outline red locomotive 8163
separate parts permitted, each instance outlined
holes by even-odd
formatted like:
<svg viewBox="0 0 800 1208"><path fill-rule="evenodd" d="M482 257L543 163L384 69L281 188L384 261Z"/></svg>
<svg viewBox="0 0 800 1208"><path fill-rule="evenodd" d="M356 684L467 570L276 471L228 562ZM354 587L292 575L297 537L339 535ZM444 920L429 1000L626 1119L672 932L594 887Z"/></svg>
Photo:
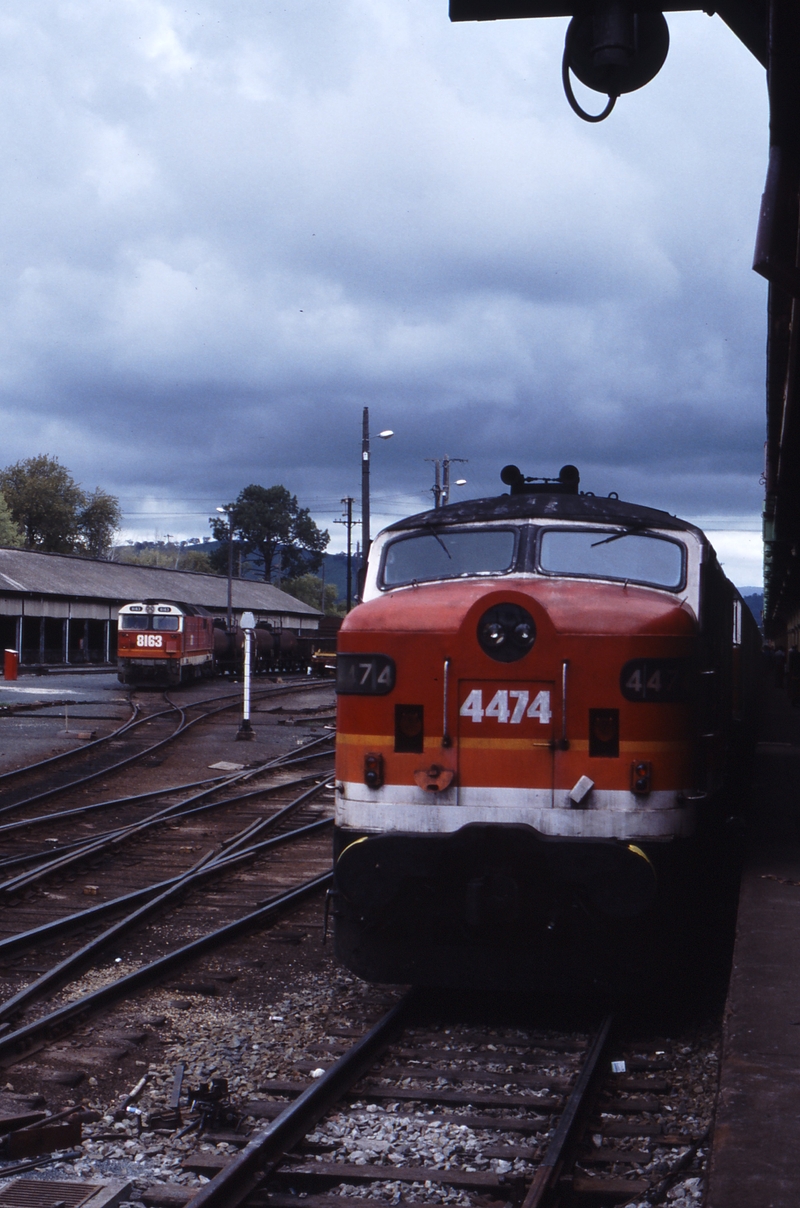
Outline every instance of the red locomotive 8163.
<svg viewBox="0 0 800 1208"><path fill-rule="evenodd" d="M125 605L120 609L118 627L118 677L121 683L132 684L149 681L160 684L174 685L214 672L214 637L212 616L199 606L158 601L143 601Z"/></svg>
<svg viewBox="0 0 800 1208"><path fill-rule="evenodd" d="M371 548L363 603L348 616L339 634L334 910L337 954L353 971L371 980L452 985L503 983L523 988L572 976L578 966L590 979L638 976L653 954L662 962L681 923L691 931L693 908L718 846L725 788L752 732L752 684L759 642L756 626L701 530L664 512L578 492L579 472L567 465L556 480L528 480L513 466L502 471L510 494L452 505L393 524Z"/></svg>

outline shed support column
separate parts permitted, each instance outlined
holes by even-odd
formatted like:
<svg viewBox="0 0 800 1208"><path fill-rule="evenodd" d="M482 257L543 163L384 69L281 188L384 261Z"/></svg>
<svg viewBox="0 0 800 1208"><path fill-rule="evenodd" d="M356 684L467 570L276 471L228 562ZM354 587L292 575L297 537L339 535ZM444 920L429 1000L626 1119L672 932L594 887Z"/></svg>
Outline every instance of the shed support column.
<svg viewBox="0 0 800 1208"><path fill-rule="evenodd" d="M21 615L16 618L16 649L20 663L22 660L22 617Z"/></svg>
<svg viewBox="0 0 800 1208"><path fill-rule="evenodd" d="M38 660L41 665L45 662L45 618L41 617L39 620L39 641L38 645L39 649Z"/></svg>
<svg viewBox="0 0 800 1208"><path fill-rule="evenodd" d="M107 665L111 662L111 633L110 629L111 623L109 619L104 622L104 660Z"/></svg>
<svg viewBox="0 0 800 1208"><path fill-rule="evenodd" d="M70 618L66 617L64 624L64 660L65 664L70 664Z"/></svg>

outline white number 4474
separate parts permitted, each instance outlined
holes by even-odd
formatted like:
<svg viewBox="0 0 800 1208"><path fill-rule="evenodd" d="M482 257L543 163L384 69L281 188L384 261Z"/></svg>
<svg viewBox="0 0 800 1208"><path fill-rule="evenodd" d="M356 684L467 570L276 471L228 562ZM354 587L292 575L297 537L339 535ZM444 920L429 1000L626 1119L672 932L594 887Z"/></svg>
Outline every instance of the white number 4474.
<svg viewBox="0 0 800 1208"><path fill-rule="evenodd" d="M496 719L500 723L520 724L525 717L536 719L542 724L549 724L551 717L550 692L546 690L539 691L529 705L531 693L527 690L497 690L484 710L483 701L483 693L481 689L472 689L460 709L460 716L471 718L473 723L480 723L484 717Z"/></svg>

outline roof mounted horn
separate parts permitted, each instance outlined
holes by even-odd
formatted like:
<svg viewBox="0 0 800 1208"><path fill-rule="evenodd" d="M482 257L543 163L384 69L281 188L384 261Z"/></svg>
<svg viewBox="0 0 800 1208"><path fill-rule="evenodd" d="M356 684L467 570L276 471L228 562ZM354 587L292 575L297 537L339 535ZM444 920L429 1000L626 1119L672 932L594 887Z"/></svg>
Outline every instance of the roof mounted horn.
<svg viewBox="0 0 800 1208"><path fill-rule="evenodd" d="M579 491L580 475L577 467L568 464L562 467L557 478L538 478L523 475L520 469L514 465L508 465L503 468L500 476L503 483L510 487L510 495L537 494L568 494L577 495Z"/></svg>

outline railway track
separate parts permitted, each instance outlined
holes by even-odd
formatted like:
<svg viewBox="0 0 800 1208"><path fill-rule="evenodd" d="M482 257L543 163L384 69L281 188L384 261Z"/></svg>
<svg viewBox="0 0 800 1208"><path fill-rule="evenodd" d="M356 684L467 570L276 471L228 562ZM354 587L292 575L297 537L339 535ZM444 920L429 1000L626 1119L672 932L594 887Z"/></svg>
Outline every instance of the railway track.
<svg viewBox="0 0 800 1208"><path fill-rule="evenodd" d="M192 1208L296 1208L298 1194L304 1196L305 1208L352 1208L364 1200L431 1202L509 1203L535 1208L560 1204L616 1204L633 1201L674 1181L689 1166L708 1137L675 1127L668 1133L653 1117L672 1088L661 1072L671 1066L664 1054L649 1054L613 1035L611 1017L604 1020L593 1037L519 1028L446 1027L427 1020L421 995L407 995L358 1041L344 1049L340 1041L321 1047L315 1069L306 1061L300 1068L316 1077L305 1085L277 1079L260 1087L272 1097L250 1109L272 1119L231 1159L199 1154L183 1166L212 1179L189 1200ZM293 1102L281 1104L277 1096L296 1096Z"/></svg>
<svg viewBox="0 0 800 1208"><path fill-rule="evenodd" d="M76 1053L73 1047L85 1048L81 1041L73 1039L76 1029L90 1035L118 1005L143 1004L166 981L182 992L198 989L194 984L174 986L187 964L206 957L214 959L244 938L256 943L258 934L307 901L319 901L329 881L330 842L321 843L332 821L315 800L325 789L325 779L291 799L269 816L231 836L220 852L203 859L187 876L175 879L151 900L57 962L33 984L4 1004L3 1017L12 1018L46 993L51 998L46 1009L35 1018L9 1028L8 1020L0 1028L0 1065L6 1077L35 1076L39 1092L53 1081L69 1088L83 1081L83 1074L66 1069L76 1059L91 1060L88 1053ZM72 1114L67 1110L45 1118L43 1141L7 1119L0 1133L13 1129L6 1143L28 1154L56 1146L58 1130L52 1122ZM116 1063L121 1055L117 1033L109 1048L96 1050L104 1060ZM16 937L24 946L43 953L40 933ZM99 958L111 942L120 954L103 963ZM89 962L92 966L82 983L73 979ZM209 884L218 892L199 896L197 891ZM220 900L227 906L227 921L220 922ZM290 861L274 857L291 849ZM124 937L130 941L127 952L119 943ZM52 993L69 980L65 993ZM85 930L86 920L71 919ZM74 1118L63 1126L75 1130ZM164 908L169 900L170 910L165 921ZM152 948L163 950L153 958ZM41 1102L40 1093L29 1102ZM32 1123L23 1117L18 1124ZM266 891L266 901L257 898Z"/></svg>
<svg viewBox="0 0 800 1208"><path fill-rule="evenodd" d="M307 1208L356 1208L356 1201L443 1203L485 1208L500 1203L522 1206L649 1204L675 1185L703 1156L709 1125L685 1103L686 1079L698 1077L696 1059L686 1045L614 1034L607 1019L592 1034L510 1022L486 1026L453 1007L453 1022L443 1024L441 1000L431 1005L421 994L407 995L371 1027L359 1023L359 991L353 989L313 1032L318 1038L299 1046L291 1029L283 1040L285 1014L263 1015L246 1088L228 1100L228 1080L236 1066L242 1023L201 1027L213 1064L194 1061L188 1036L181 1036L180 1054L195 1076L182 1087L150 1063L153 1081L132 1117L122 1108L103 1117L85 1139L89 1157L116 1140L146 1158L157 1152L182 1179L194 1178L194 1186L169 1181L152 1184L130 1198L149 1207L190 1203L193 1207L296 1208L299 1195ZM175 968L162 960L160 968L142 968L143 982L127 976L100 989L90 1004L75 1002L62 1017L75 1031L71 1044L92 1045L88 1023L113 1000L131 1009L130 993L139 989L138 1018L165 998L140 997L142 989ZM264 906L246 926L260 926L320 891L328 879L324 876ZM197 1076L219 1074L222 1100L208 1103L209 1085L198 1087ZM199 937L186 960L218 949L219 937ZM64 1056L65 1039L51 1040L60 1018L45 1021L50 1044ZM0 1039L0 1061L21 1036ZM87 1158L76 1150L69 1159L85 1174ZM217 1107L233 1122L220 1127ZM228 943L240 933L229 927ZM202 988L190 982L184 992Z"/></svg>
<svg viewBox="0 0 800 1208"><path fill-rule="evenodd" d="M274 784L231 795L231 790L266 773L304 763L313 764L332 760L332 736L326 735L312 740L290 755L276 758L256 767L211 782L167 788L158 793L138 794L30 818L0 828L0 844L11 842L13 853L0 860L0 901L14 901L25 890L53 876L112 852L137 838L149 837L151 830L203 814L241 804L275 791ZM111 829L100 830L97 826L99 808L113 813L115 824ZM89 815L92 821L79 823L90 831L79 839L71 838L77 821ZM49 833L46 848L34 836L44 825ZM157 807L143 817L141 812L148 801ZM59 830L68 837L62 840L58 836ZM185 796L185 787L195 790Z"/></svg>
<svg viewBox="0 0 800 1208"><path fill-rule="evenodd" d="M14 920L0 913L0 953L21 946L17 937L42 923L41 915L71 896L63 891L64 883L86 875L82 894L112 901L129 896L154 896L146 888L158 880L149 874L162 862L165 879L186 873L196 858L195 838L222 844L229 840L231 826L257 824L287 775L308 783L327 774L332 754L333 732L328 729L291 750L241 770L176 784L164 784L162 775L157 788L86 802L87 783L96 773L47 792L48 804L42 808L42 792L17 801L0 822L0 905L16 906ZM221 711L218 705L192 720L205 720ZM153 750L153 744L124 761L128 764ZM182 826L189 843L180 843L174 830ZM120 878L118 860L125 859L127 868ZM29 898L36 891L39 895L31 911ZM134 872L146 859L147 871ZM85 896L73 906L86 906ZM270 700L274 693L266 692L261 699ZM27 925L17 927L22 916Z"/></svg>
<svg viewBox="0 0 800 1208"><path fill-rule="evenodd" d="M324 752L324 768L285 780L285 767L304 758L295 754L245 774L265 781L242 791L241 778L203 789L151 812L144 818L69 846L67 853L43 853L47 857L37 866L4 881L5 902L17 902L17 908L3 911L0 958L13 963L5 968L7 987L21 981L0 1006L0 1024L15 1018L24 1007L70 977L109 944L169 905L206 885L224 879L229 893L237 884L232 870L239 870L291 837L303 837L326 829L331 825L331 751ZM68 943L87 929L100 927L100 935L74 953L60 954L51 968L40 971L42 946ZM318 752L305 750L306 757L319 764ZM330 859L328 842L324 858L326 869ZM311 740L305 747L317 746L320 740ZM24 889L29 894L23 902L19 896Z"/></svg>
<svg viewBox="0 0 800 1208"><path fill-rule="evenodd" d="M69 806L0 824L0 951L6 1000L0 1003L0 1063L100 1004L68 990L69 1003L61 1003L32 1021L22 1018L31 1007L77 980L113 944L117 963L133 960L135 978L104 978L103 1001L125 992L159 977L159 957L148 961L146 935L169 911L169 957L173 966L268 921L323 885L330 866L330 839L323 837L332 823L332 734L328 729L266 761L231 774L74 806L74 782L69 783ZM299 850L290 873L274 879L268 866L284 862L277 851L293 843ZM17 806L23 814L39 803L39 796ZM229 915L222 927L214 925L220 912ZM136 960L123 946L132 942L136 948Z"/></svg>
<svg viewBox="0 0 800 1208"><path fill-rule="evenodd" d="M682 1179L696 1184L708 1136L707 1124L688 1112L681 1098L687 1073L697 1077L685 1045L615 1036L608 1018L592 1034L507 1023L441 1022L441 1001L433 1006L419 993L406 995L355 1041L353 1025L326 1019L327 1039L288 1051L293 1077L265 1077L252 1068L249 1098L228 1094L227 1077L198 1086L197 1073L230 1073L230 1062L239 1057L240 1036L213 1032L214 1065L193 1064L191 1080L180 1064L171 1078L158 1077L151 1063L151 1090L136 1102L146 1079L95 1125L90 1124L84 1147L96 1162L106 1152L152 1156L154 1139L167 1169L195 1183L157 1182L131 1193L130 1199L151 1208L188 1204L193 1208L296 1208L300 1196L306 1208L356 1208L364 1203L454 1204L484 1208L501 1203L523 1207L655 1204ZM285 1016L276 1013L251 1047L257 1062L259 1049L280 1049ZM87 1157L76 1149L60 1165L78 1160L79 1173L86 1173ZM92 1044L88 1028L80 1042ZM275 1051L264 1060L276 1064Z"/></svg>
<svg viewBox="0 0 800 1208"><path fill-rule="evenodd" d="M30 764L8 770L0 775L0 817L27 809L71 790L79 790L97 779L109 776L153 756L163 748L201 723L223 712L240 708L241 692L214 693L196 700L188 698L175 702L164 692L165 708L145 711L141 702L130 700L131 716L120 726L75 748L55 754ZM255 710L266 701L297 693L330 689L330 683L299 678L296 682L270 685L253 691L253 702ZM78 758L91 765L81 776L51 776L57 764L74 763ZM162 732L152 742L139 731L143 727ZM115 746L125 745L130 750L121 759L111 750ZM31 792L17 786L25 780L35 782L35 791ZM135 730L137 736L131 742L131 735ZM98 761L98 755L110 756Z"/></svg>

